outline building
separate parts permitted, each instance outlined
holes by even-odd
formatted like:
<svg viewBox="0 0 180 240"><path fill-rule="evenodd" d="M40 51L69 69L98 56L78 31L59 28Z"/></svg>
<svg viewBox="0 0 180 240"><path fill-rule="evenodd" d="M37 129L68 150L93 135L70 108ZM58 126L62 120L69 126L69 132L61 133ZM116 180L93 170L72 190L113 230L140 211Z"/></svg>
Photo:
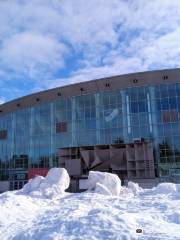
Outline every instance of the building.
<svg viewBox="0 0 180 240"><path fill-rule="evenodd" d="M65 166L71 176L71 189L78 190L83 188L83 181L86 177L89 170L111 171L117 173L123 180L130 179L149 179L153 181L156 177L166 179L177 175L180 164L180 69L173 69L130 74L89 81L53 89L26 96L0 105L0 191L21 188L27 180L37 174L45 175L50 167Z"/></svg>

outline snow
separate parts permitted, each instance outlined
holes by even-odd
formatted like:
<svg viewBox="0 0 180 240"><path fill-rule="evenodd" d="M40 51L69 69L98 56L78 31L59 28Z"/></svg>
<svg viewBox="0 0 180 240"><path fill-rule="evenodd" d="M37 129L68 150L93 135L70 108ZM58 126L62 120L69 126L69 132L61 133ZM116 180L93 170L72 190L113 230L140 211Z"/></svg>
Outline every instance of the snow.
<svg viewBox="0 0 180 240"><path fill-rule="evenodd" d="M96 183L96 187L94 191L96 193L102 194L105 195L112 195L110 191L109 191L107 187L99 183Z"/></svg>
<svg viewBox="0 0 180 240"><path fill-rule="evenodd" d="M94 192L99 193L117 196L119 196L121 188L121 182L117 175L111 173L95 171L91 171L89 172L88 181L88 190L94 190Z"/></svg>
<svg viewBox="0 0 180 240"><path fill-rule="evenodd" d="M129 188L132 192L132 193L136 195L142 192L143 192L143 189L141 187L140 188L138 184L130 181L128 183L128 190Z"/></svg>
<svg viewBox="0 0 180 240"><path fill-rule="evenodd" d="M154 240L175 239L180 239L180 185L171 183L163 183L152 189L142 189L137 184L130 182L127 188L120 186L119 192L111 190L113 187L117 188L117 183L113 175L100 174L91 172L89 178L90 182L88 191L81 193L69 193L65 192L69 184L67 172L61 169L52 169L49 173L47 177L37 177L31 181L20 191L7 192L0 195L0 240L72 240L119 239L150 239ZM142 229L143 233L136 233L136 229ZM95 175L95 182L91 180ZM107 178L111 180L109 185ZM116 183L112 185L112 182Z"/></svg>
<svg viewBox="0 0 180 240"><path fill-rule="evenodd" d="M62 168L54 168L50 169L46 177L38 176L36 178L32 179L24 186L22 190L24 193L32 195L37 196L52 198L56 197L65 193L65 190L69 187L70 181L70 179L66 169Z"/></svg>
<svg viewBox="0 0 180 240"><path fill-rule="evenodd" d="M166 193L171 194L178 194L180 189L178 189L178 185L176 186L175 184L169 183L163 183L159 184L156 188L154 188L151 190L156 194L168 194Z"/></svg>

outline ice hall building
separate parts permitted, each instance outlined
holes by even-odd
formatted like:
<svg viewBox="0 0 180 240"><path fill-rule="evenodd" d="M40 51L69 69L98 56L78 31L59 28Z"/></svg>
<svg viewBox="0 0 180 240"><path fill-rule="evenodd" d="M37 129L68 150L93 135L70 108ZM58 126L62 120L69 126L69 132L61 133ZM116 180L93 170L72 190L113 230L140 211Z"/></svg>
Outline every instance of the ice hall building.
<svg viewBox="0 0 180 240"><path fill-rule="evenodd" d="M56 88L26 96L0 105L0 192L10 189L19 189L31 178L38 174L45 175L50 167L66 167L71 177L71 191L77 191L83 189L83 179L86 179L90 170L115 172L123 181L129 180L140 181L154 181L154 179L169 179L173 176L176 180L180 166L180 69L169 69L116 76L84 82Z"/></svg>

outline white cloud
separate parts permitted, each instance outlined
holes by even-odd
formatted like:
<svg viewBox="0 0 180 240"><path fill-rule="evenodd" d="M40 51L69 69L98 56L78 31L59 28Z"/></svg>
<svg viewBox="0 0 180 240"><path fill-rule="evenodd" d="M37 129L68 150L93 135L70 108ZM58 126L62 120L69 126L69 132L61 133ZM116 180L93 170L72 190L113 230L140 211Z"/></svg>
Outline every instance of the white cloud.
<svg viewBox="0 0 180 240"><path fill-rule="evenodd" d="M154 0L150 1L138 0L93 0L89 1L79 0L33 0L29 1L23 0L7 0L0 2L0 65L4 76L7 75L6 80L11 81L18 76L23 75L24 81L31 79L33 83L30 90L35 89L42 89L73 82L113 75L159 68L177 67L180 66L180 0ZM58 76L64 68L68 77L60 79ZM68 65L68 61L73 61L72 63ZM2 79L0 83L2 86Z"/></svg>
<svg viewBox="0 0 180 240"><path fill-rule="evenodd" d="M70 84L80 82L106 77L122 74L130 73L138 71L144 71L148 69L146 65L142 63L140 59L138 58L133 58L127 59L119 57L113 59L113 61L109 64L103 66L97 67L86 67L77 71L73 72L71 76L67 78L53 79L43 81L41 85L43 89L51 88Z"/></svg>
<svg viewBox="0 0 180 240"><path fill-rule="evenodd" d="M179 28L174 31L162 36L155 40L143 49L142 48L141 54L145 60L145 61L149 67L151 65L158 66L156 65L161 66L167 64L165 65L173 67L178 66L180 66L180 28Z"/></svg>
<svg viewBox="0 0 180 240"><path fill-rule="evenodd" d="M2 97L0 97L0 105L4 103L5 101L6 100Z"/></svg>
<svg viewBox="0 0 180 240"><path fill-rule="evenodd" d="M60 68L64 65L63 56L66 51L66 47L62 44L52 37L30 32L26 32L22 33L16 34L10 38L5 40L2 46L0 55L1 59L1 64L13 70L24 74L28 74L33 79L37 74L41 72L41 74L45 73L49 74L49 71L53 71L55 69Z"/></svg>

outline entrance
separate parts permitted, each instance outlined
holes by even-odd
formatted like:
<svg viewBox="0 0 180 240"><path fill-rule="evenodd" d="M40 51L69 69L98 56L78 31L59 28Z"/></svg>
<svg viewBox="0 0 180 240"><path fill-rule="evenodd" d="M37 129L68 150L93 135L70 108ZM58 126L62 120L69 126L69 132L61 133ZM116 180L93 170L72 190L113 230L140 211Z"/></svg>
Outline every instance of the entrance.
<svg viewBox="0 0 180 240"><path fill-rule="evenodd" d="M27 171L19 169L12 169L11 171L10 169L9 176L10 174L10 179L9 190L16 190L20 189L28 182L27 175Z"/></svg>
<svg viewBox="0 0 180 240"><path fill-rule="evenodd" d="M22 188L28 181L20 180L16 180L14 181L10 181L10 189L8 190L17 190Z"/></svg>

